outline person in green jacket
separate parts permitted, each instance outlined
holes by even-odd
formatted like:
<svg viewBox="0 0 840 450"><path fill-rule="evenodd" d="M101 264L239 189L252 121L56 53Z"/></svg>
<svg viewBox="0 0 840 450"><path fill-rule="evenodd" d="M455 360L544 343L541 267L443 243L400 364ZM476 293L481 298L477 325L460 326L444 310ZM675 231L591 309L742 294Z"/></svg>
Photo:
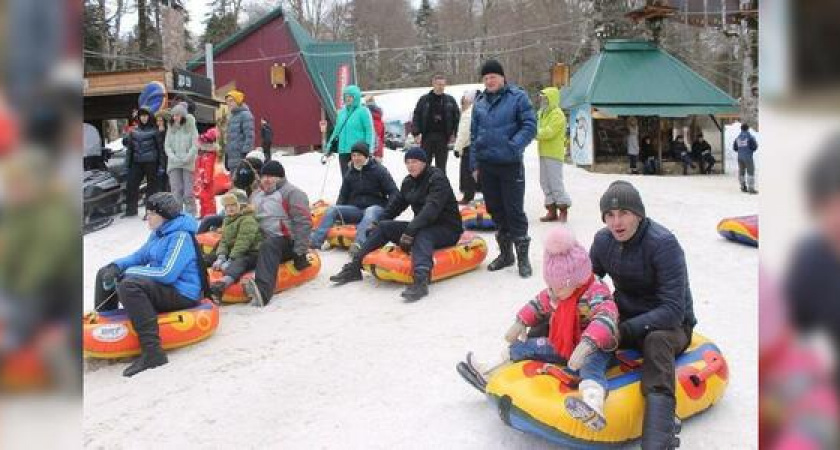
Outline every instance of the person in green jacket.
<svg viewBox="0 0 840 450"><path fill-rule="evenodd" d="M260 244L262 240L262 235L253 209L249 204L248 198L244 191L238 189L234 189L224 195L222 200L225 210L225 216L222 227L222 237L213 255L209 255L209 260L215 259L211 268L225 272L223 278L210 286L212 296L218 301L225 289L237 281L244 273L255 269Z"/></svg>
<svg viewBox="0 0 840 450"><path fill-rule="evenodd" d="M542 90L540 95L541 107L538 116L538 128L536 137L540 160L540 184L545 196L545 206L548 212L546 216L539 218L544 222L558 221L567 222L568 209L571 205L571 199L564 186L563 177L563 169L566 152L566 132L567 122L564 114L560 107L560 91L554 87L549 87Z"/></svg>
<svg viewBox="0 0 840 450"><path fill-rule="evenodd" d="M343 179L349 167L351 158L351 149L354 144L360 141L365 142L369 148L375 148L375 135L371 113L362 102L362 96L360 88L355 85L349 85L343 89L344 105L338 113L335 125L331 135L327 142L324 151L327 155L331 154L333 141L337 141L337 150L339 157L339 168Z"/></svg>

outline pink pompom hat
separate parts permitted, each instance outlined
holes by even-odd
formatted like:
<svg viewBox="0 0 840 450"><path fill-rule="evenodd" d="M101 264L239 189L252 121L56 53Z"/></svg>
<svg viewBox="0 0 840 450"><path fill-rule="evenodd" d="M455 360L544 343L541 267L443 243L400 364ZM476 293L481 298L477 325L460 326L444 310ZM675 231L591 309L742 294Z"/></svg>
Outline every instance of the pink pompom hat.
<svg viewBox="0 0 840 450"><path fill-rule="evenodd" d="M546 237L543 262L543 278L547 285L554 289L560 289L568 287L577 287L585 283L589 278L592 272L592 267L588 252L576 239L571 230L561 225L551 229Z"/></svg>

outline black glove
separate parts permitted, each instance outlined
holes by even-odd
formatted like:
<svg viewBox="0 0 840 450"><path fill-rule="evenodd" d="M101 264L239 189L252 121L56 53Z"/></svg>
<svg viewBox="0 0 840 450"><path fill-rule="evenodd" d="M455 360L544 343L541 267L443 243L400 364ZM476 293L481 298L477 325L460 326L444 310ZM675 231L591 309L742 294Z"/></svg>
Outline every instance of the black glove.
<svg viewBox="0 0 840 450"><path fill-rule="evenodd" d="M296 270L301 271L309 267L310 265L306 254L301 255L295 255L293 259L293 263Z"/></svg>
<svg viewBox="0 0 840 450"><path fill-rule="evenodd" d="M456 158L460 158L460 153L461 152L457 151L452 152L454 153L454 157Z"/></svg>
<svg viewBox="0 0 840 450"><path fill-rule="evenodd" d="M409 253L414 241L414 237L406 234L402 234L399 241L399 246L404 252Z"/></svg>
<svg viewBox="0 0 840 450"><path fill-rule="evenodd" d="M101 280L103 289L108 290L112 290L116 287L116 283L121 273L120 267L115 264L116 263L112 263L102 268L100 272L101 276Z"/></svg>
<svg viewBox="0 0 840 450"><path fill-rule="evenodd" d="M630 328L625 322L620 323L618 328L619 330L619 341L620 345L633 344L635 340Z"/></svg>

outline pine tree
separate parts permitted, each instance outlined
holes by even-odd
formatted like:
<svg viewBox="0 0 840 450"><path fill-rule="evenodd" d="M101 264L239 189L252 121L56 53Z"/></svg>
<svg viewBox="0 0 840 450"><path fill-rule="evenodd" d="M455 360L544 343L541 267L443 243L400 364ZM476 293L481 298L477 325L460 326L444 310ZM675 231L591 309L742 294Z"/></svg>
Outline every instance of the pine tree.
<svg viewBox="0 0 840 450"><path fill-rule="evenodd" d="M439 69L440 55L433 53L441 51L439 33L437 20L435 12L431 5L429 0L422 0L421 4L416 14L415 25L417 32L419 43L426 52L418 52L415 59L416 67L416 82L421 83L428 83L431 76Z"/></svg>

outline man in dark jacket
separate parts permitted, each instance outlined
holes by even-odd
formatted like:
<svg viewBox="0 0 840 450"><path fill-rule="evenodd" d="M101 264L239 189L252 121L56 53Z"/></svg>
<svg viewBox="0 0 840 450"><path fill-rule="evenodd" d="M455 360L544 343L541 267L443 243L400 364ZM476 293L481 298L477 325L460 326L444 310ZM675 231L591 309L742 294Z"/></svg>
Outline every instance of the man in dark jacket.
<svg viewBox="0 0 840 450"><path fill-rule="evenodd" d="M312 234L310 241L311 248L321 248L329 230L338 219L345 224L356 224L356 240L350 247L351 256L358 252L366 241L368 232L371 224L379 220L386 206L399 192L388 170L371 157L368 144L360 140L351 149L351 164L344 178L336 205L327 209L319 226Z"/></svg>
<svg viewBox="0 0 840 450"><path fill-rule="evenodd" d="M700 172L704 174L711 174L712 168L716 162L715 158L712 154L710 145L704 138L702 133L700 133L692 144L691 153L694 160L699 162L700 168Z"/></svg>
<svg viewBox="0 0 840 450"><path fill-rule="evenodd" d="M273 131L269 123L265 118L261 118L261 127L260 131L261 135L261 145L265 157L265 161L269 161L271 158L271 149L273 138Z"/></svg>
<svg viewBox="0 0 840 450"><path fill-rule="evenodd" d="M678 135L671 144L670 152L671 152L673 158L681 162L683 167L683 175L688 175L688 171L689 167L696 168L696 166L692 160L682 135Z"/></svg>
<svg viewBox="0 0 840 450"><path fill-rule="evenodd" d="M443 75L437 74L432 79L433 89L419 99L413 112L412 131L417 143L421 145L427 154L427 160L430 165L434 159L436 167L442 169L445 174L448 154L448 144L454 137L457 130L460 114L458 104L452 96L445 93L446 80Z"/></svg>
<svg viewBox="0 0 840 450"><path fill-rule="evenodd" d="M382 216L382 222L373 229L364 245L348 264L336 275L329 279L340 284L362 280L361 268L363 258L369 253L381 247L389 241L398 243L402 250L411 254L413 270L414 283L403 291L402 296L410 303L428 295L428 285L433 264L433 251L437 249L455 245L463 231L461 217L452 187L442 170L427 165L425 151L415 146L405 153L405 163L409 174L403 181L400 191L388 205ZM392 220L410 206L414 213L414 219L409 222Z"/></svg>
<svg viewBox="0 0 840 450"><path fill-rule="evenodd" d="M486 89L476 100L472 111L470 166L476 179L481 185L488 210L499 229L496 236L501 254L488 265L488 270L495 271L513 265L517 258L520 277L531 277L532 271L528 257L530 239L528 235L528 224L524 209L525 182L523 160L524 150L536 135L537 123L531 103L526 92L506 82L501 64L495 60L489 60L481 67L481 75ZM514 245L516 249L516 258L514 258Z"/></svg>
<svg viewBox="0 0 840 450"><path fill-rule="evenodd" d="M836 353L840 347L840 256L840 136L835 136L809 165L804 180L811 216L816 226L814 231L803 239L797 247L785 278L785 287L789 309L794 323L801 332L822 331L831 339ZM840 370L835 369L835 386L840 390Z"/></svg>
<svg viewBox="0 0 840 450"><path fill-rule="evenodd" d="M748 124L742 124L740 133L733 143L733 151L737 152L738 156L739 180L742 192L753 194L759 193L755 188L755 167L753 155L758 148L757 142L755 138L749 131L750 128Z"/></svg>
<svg viewBox="0 0 840 450"><path fill-rule="evenodd" d="M160 135L151 113L147 107L143 106L138 111L138 124L124 140L127 150L126 161L128 169L128 174L126 188L126 210L123 217L132 217L137 216L140 184L145 177L146 181L146 194L147 198L159 191L158 171L162 162L163 146L163 139Z"/></svg>
<svg viewBox="0 0 840 450"><path fill-rule="evenodd" d="M616 181L611 184L600 200L602 220L608 225L596 234L590 253L594 273L602 277L609 275L615 287L614 298L619 309L620 319L619 329L622 347L641 349L644 359L641 385L646 407L643 426L642 449L669 449L673 445L675 430L675 358L688 347L696 321L684 253L676 237L661 225L646 217L641 197L633 185L625 181Z"/></svg>

